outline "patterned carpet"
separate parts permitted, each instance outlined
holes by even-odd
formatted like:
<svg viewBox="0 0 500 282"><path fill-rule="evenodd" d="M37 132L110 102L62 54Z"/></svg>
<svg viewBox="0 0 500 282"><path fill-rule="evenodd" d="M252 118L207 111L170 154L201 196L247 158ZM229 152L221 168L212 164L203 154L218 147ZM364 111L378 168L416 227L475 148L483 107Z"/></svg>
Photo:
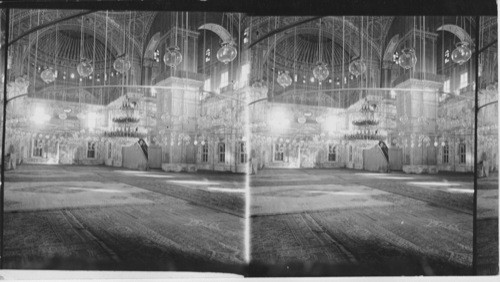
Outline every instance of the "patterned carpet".
<svg viewBox="0 0 500 282"><path fill-rule="evenodd" d="M4 266L9 269L62 269L85 270L153 270L200 271L242 273L244 269L243 239L244 229L244 220L241 214L244 209L244 194L239 192L243 186L244 177L221 174L211 180L202 174L182 174L158 172L138 172L102 167L54 166L34 166L24 165L6 174L5 257ZM239 190L235 193L211 192L207 186ZM230 198L229 204L220 208L215 204Z"/></svg>
<svg viewBox="0 0 500 282"><path fill-rule="evenodd" d="M479 178L478 181L477 218L477 233L476 233L478 244L477 273L480 275L494 275L499 273L499 238L498 215L499 202L498 201L498 173L493 173L487 178Z"/></svg>
<svg viewBox="0 0 500 282"><path fill-rule="evenodd" d="M467 177L453 176L425 176L398 174L373 174L344 170L266 170L251 179L252 210L251 249L252 262L250 272L252 276L317 276L331 275L335 276L380 275L466 275L472 273L472 196L469 192L471 185ZM436 197L445 200L436 202Z"/></svg>

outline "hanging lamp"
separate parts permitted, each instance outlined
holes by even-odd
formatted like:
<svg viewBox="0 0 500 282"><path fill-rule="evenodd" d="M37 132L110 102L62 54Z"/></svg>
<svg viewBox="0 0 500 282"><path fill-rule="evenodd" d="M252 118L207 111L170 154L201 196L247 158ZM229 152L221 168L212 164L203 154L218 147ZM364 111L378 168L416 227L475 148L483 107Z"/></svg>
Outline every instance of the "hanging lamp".
<svg viewBox="0 0 500 282"><path fill-rule="evenodd" d="M366 72L367 68L365 63L360 57L356 57L350 62L349 67L349 72L356 77Z"/></svg>
<svg viewBox="0 0 500 282"><path fill-rule="evenodd" d="M81 58L81 62L78 64L77 69L78 72L80 76L85 77L87 77L93 73L93 69L92 62L90 59L85 58Z"/></svg>
<svg viewBox="0 0 500 282"><path fill-rule="evenodd" d="M116 58L114 62L113 63L113 67L118 73L123 74L129 71L131 67L131 63L125 50L126 50L125 39L126 39L125 30L124 28L124 53ZM129 24L130 23L132 22L131 17L132 17L130 12ZM130 24L129 26L129 35L130 33Z"/></svg>
<svg viewBox="0 0 500 282"><path fill-rule="evenodd" d="M176 46L170 46L172 47L168 47L166 51L163 59L165 64L171 67L175 67L179 65L182 61L183 57L181 53L180 52L180 48Z"/></svg>
<svg viewBox="0 0 500 282"><path fill-rule="evenodd" d="M321 34L322 28L322 22L320 17L319 26L318 47L318 59L319 59L315 66L313 70L313 76L320 82L324 81L329 75L329 71L327 65L327 64L322 61L322 39L321 41L322 32Z"/></svg>
<svg viewBox="0 0 500 282"><path fill-rule="evenodd" d="M360 44L360 56L354 57L351 61L348 68L350 73L356 77L366 72L367 68L366 64L362 58L363 50L363 42L362 38L363 24L363 18L361 21L361 28L359 32Z"/></svg>
<svg viewBox="0 0 500 282"><path fill-rule="evenodd" d="M175 21L176 19L175 32L175 43L174 45L167 48L164 55L163 60L165 64L173 68L174 68L179 65L182 61L183 57L180 51L180 49L177 45L177 39L178 33L177 35L178 29L178 14L176 11L176 16Z"/></svg>
<svg viewBox="0 0 500 282"><path fill-rule="evenodd" d="M126 72L131 69L131 64L129 60L128 59L128 55L127 57L124 53L123 55L119 57L115 60L113 64L113 68L117 71L122 74Z"/></svg>
<svg viewBox="0 0 500 282"><path fill-rule="evenodd" d="M470 47L470 43L466 41L466 38L467 37L463 36L459 38L461 41L456 44L456 48L452 51L451 57L452 61L460 65L461 65L466 62L471 58L472 54L471 48ZM461 18L462 20L461 24L465 25L463 17ZM463 33L467 35L467 32L461 28L458 29L462 29Z"/></svg>
<svg viewBox="0 0 500 282"><path fill-rule="evenodd" d="M417 62L417 58L415 49L412 47L407 47L403 49L402 49L399 55L398 59L399 65L405 69L409 69L414 68ZM414 18L414 24L413 31L414 33L413 44L415 44L415 28L416 30L415 23L415 16Z"/></svg>
<svg viewBox="0 0 500 282"><path fill-rule="evenodd" d="M84 19L82 16L81 35L80 55L81 59L80 62L77 66L77 70L80 76L85 77L87 77L92 74L94 69L92 65L92 61L84 56L84 34L83 27Z"/></svg>
<svg viewBox="0 0 500 282"><path fill-rule="evenodd" d="M46 83L51 83L55 81L57 76L57 74L53 67L47 67L40 75L41 79ZM58 50L58 27L56 24L56 29L55 33L56 35L54 55L54 67L56 63L56 58ZM37 35L37 39L38 41L38 37Z"/></svg>
<svg viewBox="0 0 500 282"><path fill-rule="evenodd" d="M217 55L217 59L221 62L225 64L229 63L235 59L237 55L237 51L235 47L233 42L223 42L221 45L223 46L218 50Z"/></svg>
<svg viewBox="0 0 500 282"><path fill-rule="evenodd" d="M283 71L281 72L280 72L277 78L277 82L284 88L285 88L291 85L292 83L292 79L289 74L289 71Z"/></svg>
<svg viewBox="0 0 500 282"><path fill-rule="evenodd" d="M234 45L235 45L234 39L232 37L230 33L226 30L226 31L229 35L224 38L220 48L217 53L217 59L221 62L225 64L227 64L235 59L237 55L237 50Z"/></svg>
<svg viewBox="0 0 500 282"><path fill-rule="evenodd" d="M415 67L417 60L416 53L414 48L406 48L402 49L398 59L399 65L405 69L409 69Z"/></svg>
<svg viewBox="0 0 500 282"><path fill-rule="evenodd" d="M47 67L40 75L41 79L46 83L51 83L55 81L56 77L56 73L52 67Z"/></svg>
<svg viewBox="0 0 500 282"><path fill-rule="evenodd" d="M463 41L456 44L456 48L452 51L451 57L452 61L460 65L461 65L466 62L471 58L472 54L472 52L469 46L469 42L463 42Z"/></svg>

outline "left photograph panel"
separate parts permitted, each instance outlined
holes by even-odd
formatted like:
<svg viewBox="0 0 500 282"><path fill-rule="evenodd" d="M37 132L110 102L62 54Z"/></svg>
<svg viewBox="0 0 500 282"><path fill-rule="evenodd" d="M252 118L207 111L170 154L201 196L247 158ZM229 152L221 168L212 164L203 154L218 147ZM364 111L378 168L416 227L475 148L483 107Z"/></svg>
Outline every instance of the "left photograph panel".
<svg viewBox="0 0 500 282"><path fill-rule="evenodd" d="M50 10L15 9L1 11L1 32L2 122L5 127L2 170L2 268L9 269L176 271L218 272L245 274L245 182L247 167L247 151L243 110L245 85L249 84L242 45L244 32L239 29L240 14L193 12Z"/></svg>

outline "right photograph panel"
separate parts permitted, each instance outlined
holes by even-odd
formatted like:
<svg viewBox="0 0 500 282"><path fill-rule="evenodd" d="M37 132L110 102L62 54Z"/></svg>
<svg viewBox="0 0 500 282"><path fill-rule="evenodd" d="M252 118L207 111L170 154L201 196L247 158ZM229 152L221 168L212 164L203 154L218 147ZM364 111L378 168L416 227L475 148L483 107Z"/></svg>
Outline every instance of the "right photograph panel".
<svg viewBox="0 0 500 282"><path fill-rule="evenodd" d="M497 41L497 17L441 16L359 16L285 17L273 16L253 18L246 32L251 53L251 92L249 96L250 154L250 276L350 276L498 274L498 119L496 102L498 98L498 66ZM478 220L474 231L474 169L481 173L477 193ZM478 138L477 155L475 151L475 95L479 99ZM475 55L479 41L479 49L489 45L477 59ZM474 254L474 238L479 246ZM479 73L479 91L475 89Z"/></svg>
<svg viewBox="0 0 500 282"><path fill-rule="evenodd" d="M479 58L479 72L478 111L477 120L478 124L477 145L478 158L477 183L476 247L477 259L477 275L498 275L499 268L498 219L498 191L499 185L498 176L498 72L497 17L482 17L481 21L480 46L481 52Z"/></svg>

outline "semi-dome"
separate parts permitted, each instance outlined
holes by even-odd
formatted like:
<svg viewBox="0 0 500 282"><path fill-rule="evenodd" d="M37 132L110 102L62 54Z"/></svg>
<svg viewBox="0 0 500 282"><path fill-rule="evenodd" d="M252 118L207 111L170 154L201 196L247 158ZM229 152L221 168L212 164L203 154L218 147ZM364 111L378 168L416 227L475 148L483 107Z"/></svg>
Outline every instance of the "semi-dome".
<svg viewBox="0 0 500 282"><path fill-rule="evenodd" d="M322 61L332 67L332 59L333 61L333 66L341 66L343 60L345 65L349 64L350 55L345 48L342 47L342 43L337 40L332 41L332 38L324 36L320 39L317 34L309 33L302 33L295 36L293 35L286 38L277 43L275 49L275 53L271 53L270 60L272 63L275 55L275 59L276 67L281 68L301 70L309 70L313 68L320 59L320 42L321 46Z"/></svg>
<svg viewBox="0 0 500 282"><path fill-rule="evenodd" d="M82 56L93 61L96 69L103 69L105 59L108 64L113 62L117 55L116 52L112 51L109 45L107 47L100 39L89 34L84 34L82 43L82 37L80 31L74 30L59 30L61 31L48 33L44 34L38 38L38 43L33 43L31 53L31 57L37 56L40 63L49 66L53 65L55 58L57 66L75 67L79 64ZM83 42L83 53L81 48Z"/></svg>

